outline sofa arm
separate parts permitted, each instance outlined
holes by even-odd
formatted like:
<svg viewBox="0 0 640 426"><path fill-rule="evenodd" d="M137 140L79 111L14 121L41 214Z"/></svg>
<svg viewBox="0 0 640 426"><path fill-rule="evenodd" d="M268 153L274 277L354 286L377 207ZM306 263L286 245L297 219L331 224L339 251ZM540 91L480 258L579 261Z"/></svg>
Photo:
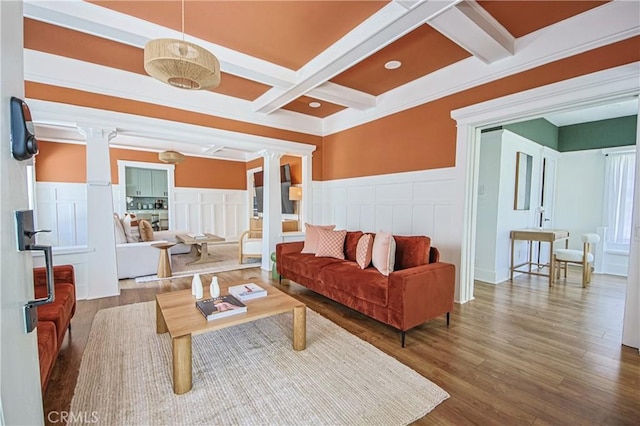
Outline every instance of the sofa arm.
<svg viewBox="0 0 640 426"><path fill-rule="evenodd" d="M75 278L74 269L72 265L58 265L53 267L54 283L67 283L71 284L75 286ZM45 267L38 267L33 270L34 287L47 287L46 269Z"/></svg>
<svg viewBox="0 0 640 426"><path fill-rule="evenodd" d="M400 326L401 330L407 330L453 310L455 283L455 266L449 263L437 262L393 272L389 276L389 309L394 312L389 314L397 316L396 321Z"/></svg>
<svg viewBox="0 0 640 426"><path fill-rule="evenodd" d="M280 257L281 254L296 253L300 253L304 246L304 241L294 241L296 242L278 243L276 246L276 259Z"/></svg>

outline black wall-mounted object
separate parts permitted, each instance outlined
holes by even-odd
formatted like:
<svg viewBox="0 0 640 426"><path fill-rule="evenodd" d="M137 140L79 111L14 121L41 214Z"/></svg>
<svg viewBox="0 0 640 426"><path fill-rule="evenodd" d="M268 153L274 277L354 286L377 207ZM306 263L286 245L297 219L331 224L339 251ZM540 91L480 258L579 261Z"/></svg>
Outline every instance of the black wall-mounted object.
<svg viewBox="0 0 640 426"><path fill-rule="evenodd" d="M11 120L11 132L12 154L15 159L22 161L30 159L34 155L38 154L38 143L35 134L30 111L26 103L22 100L12 96L10 100Z"/></svg>

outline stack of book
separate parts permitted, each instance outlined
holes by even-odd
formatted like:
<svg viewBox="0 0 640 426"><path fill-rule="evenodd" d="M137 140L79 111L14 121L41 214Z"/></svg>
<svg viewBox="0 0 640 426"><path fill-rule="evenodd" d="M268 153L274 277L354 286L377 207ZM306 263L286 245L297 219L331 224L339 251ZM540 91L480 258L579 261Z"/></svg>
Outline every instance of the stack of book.
<svg viewBox="0 0 640 426"><path fill-rule="evenodd" d="M218 297L202 300L195 303L197 308L207 320L212 320L246 312L248 308L243 303L231 295L226 295Z"/></svg>
<svg viewBox="0 0 640 426"><path fill-rule="evenodd" d="M241 301L245 301L253 299L267 296L267 291L263 288L259 286L254 283L248 283L246 284L232 286L228 288L229 293L234 296Z"/></svg>

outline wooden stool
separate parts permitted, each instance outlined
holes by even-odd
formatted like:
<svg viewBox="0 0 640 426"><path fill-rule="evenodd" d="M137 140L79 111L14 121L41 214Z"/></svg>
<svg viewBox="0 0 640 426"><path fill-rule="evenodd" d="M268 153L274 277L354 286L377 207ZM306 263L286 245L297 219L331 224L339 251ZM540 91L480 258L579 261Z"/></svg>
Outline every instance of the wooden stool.
<svg viewBox="0 0 640 426"><path fill-rule="evenodd" d="M173 242L168 242L164 243L156 243L151 245L160 250L160 254L157 273L157 278L164 278L171 277L172 275L170 258L169 249L177 244Z"/></svg>

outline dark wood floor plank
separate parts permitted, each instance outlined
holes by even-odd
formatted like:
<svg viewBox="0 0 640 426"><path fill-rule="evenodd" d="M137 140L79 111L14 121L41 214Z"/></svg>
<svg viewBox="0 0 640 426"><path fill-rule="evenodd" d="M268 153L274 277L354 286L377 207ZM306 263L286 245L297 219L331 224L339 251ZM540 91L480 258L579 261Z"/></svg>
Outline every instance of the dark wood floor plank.
<svg viewBox="0 0 640 426"><path fill-rule="evenodd" d="M579 271L570 270L570 277L549 288L544 278L526 276L498 285L475 283L475 300L463 305L455 305L448 328L444 316L417 327L407 334L406 347L401 349L399 331L315 293L295 283L271 281L273 285L303 301L307 306L420 373L450 393L451 397L414 424L421 425L445 425L478 424L485 425L636 424L640 416L640 357L637 350L620 345L626 281L617 277L594 275L591 287L581 288ZM72 334L65 339L43 399L45 413L68 410L75 386L82 356L96 312L111 307L154 300L156 293L190 288L190 277L159 282L156 288L123 290L120 296L78 302L76 314L72 321ZM271 280L269 273L254 268L217 274L220 280L258 279Z"/></svg>

